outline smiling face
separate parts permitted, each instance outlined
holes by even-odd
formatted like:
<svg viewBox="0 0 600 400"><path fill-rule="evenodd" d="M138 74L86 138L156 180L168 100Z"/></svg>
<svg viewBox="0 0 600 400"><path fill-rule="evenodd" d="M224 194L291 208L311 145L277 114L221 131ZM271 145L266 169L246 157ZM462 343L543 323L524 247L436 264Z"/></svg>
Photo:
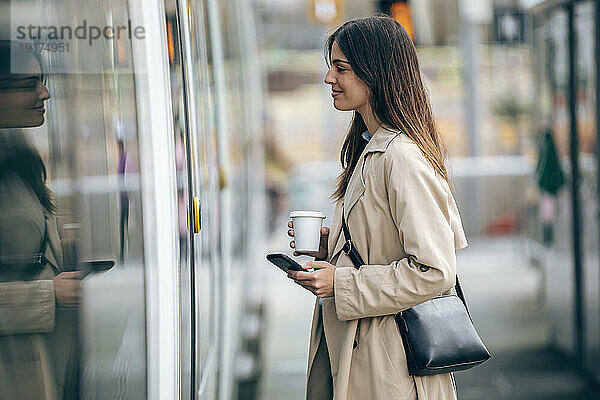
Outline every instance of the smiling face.
<svg viewBox="0 0 600 400"><path fill-rule="evenodd" d="M370 93L366 84L356 75L346 57L336 42L334 42L331 48L331 58L330 67L323 81L331 86L334 107L338 110L343 111L350 111L354 110L359 112L364 116L370 109Z"/></svg>
<svg viewBox="0 0 600 400"><path fill-rule="evenodd" d="M0 74L0 128L17 128L36 127L41 126L44 122L44 115L45 111L44 102L50 98L49 93L42 80L41 70L37 61L34 57L31 57L31 72L20 74Z"/></svg>

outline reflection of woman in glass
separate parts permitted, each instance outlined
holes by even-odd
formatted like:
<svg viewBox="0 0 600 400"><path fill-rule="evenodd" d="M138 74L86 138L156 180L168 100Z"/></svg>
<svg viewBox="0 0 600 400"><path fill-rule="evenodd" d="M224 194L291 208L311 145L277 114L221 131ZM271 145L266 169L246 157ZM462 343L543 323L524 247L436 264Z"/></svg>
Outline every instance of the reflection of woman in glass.
<svg viewBox="0 0 600 400"><path fill-rule="evenodd" d="M19 44L0 40L0 129L0 170L0 399L59 399L76 397L76 368L75 357L76 307L79 301L79 272L62 272L62 252L55 219L53 212L55 208L51 193L45 184L46 170L39 153L19 128L39 127L44 121L44 103L50 96L44 84L40 59L33 53L22 53Z"/></svg>
<svg viewBox="0 0 600 400"><path fill-rule="evenodd" d="M443 400L456 398L452 376L448 373L429 376L409 376L401 335L394 319L395 314L450 290L455 283L456 265L455 249L467 246L457 208L452 195L444 162L445 150L433 118L427 94L422 81L415 48L408 34L400 24L388 17L380 16L350 21L334 32L326 43L327 61L331 66L324 79L331 87L334 107L341 111L353 111L354 118L343 145L341 156L343 170L333 196L337 203L331 230L322 228L321 251L310 254L318 260L306 264L316 271L289 272L290 277L321 299L315 306L310 347L307 393L308 399ZM353 245L364 262L352 262L359 257L349 257L342 221L346 223Z"/></svg>

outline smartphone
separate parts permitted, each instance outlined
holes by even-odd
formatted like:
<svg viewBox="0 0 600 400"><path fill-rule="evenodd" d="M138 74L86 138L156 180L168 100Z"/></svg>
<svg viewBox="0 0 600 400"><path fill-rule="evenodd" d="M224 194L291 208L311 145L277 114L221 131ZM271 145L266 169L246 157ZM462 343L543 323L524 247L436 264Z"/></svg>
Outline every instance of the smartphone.
<svg viewBox="0 0 600 400"><path fill-rule="evenodd" d="M269 261L287 273L288 270L299 271L306 271L302 266L286 255L281 253L271 253L266 256L267 260Z"/></svg>
<svg viewBox="0 0 600 400"><path fill-rule="evenodd" d="M80 270L84 272L82 278L90 274L91 273L95 273L107 271L114 267L115 262L111 260L98 260L94 261L81 262Z"/></svg>

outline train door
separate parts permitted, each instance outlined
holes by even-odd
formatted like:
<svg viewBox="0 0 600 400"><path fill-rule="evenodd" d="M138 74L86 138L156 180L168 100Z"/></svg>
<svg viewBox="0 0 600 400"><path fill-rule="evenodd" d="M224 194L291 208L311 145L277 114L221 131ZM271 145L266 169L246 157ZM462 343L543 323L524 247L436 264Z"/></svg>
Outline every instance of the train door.
<svg viewBox="0 0 600 400"><path fill-rule="evenodd" d="M214 398L216 392L219 340L219 315L217 311L220 297L217 265L220 261L219 244L219 203L217 156L217 140L213 115L214 93L211 88L210 59L207 47L204 7L202 3L166 0L168 46L170 66L176 164L178 185L180 250L179 262L180 302L180 381L182 398L199 399Z"/></svg>
<svg viewBox="0 0 600 400"><path fill-rule="evenodd" d="M244 100L249 101L241 90L240 37L240 28L237 16L243 9L240 4L229 1L206 0L215 72L215 88L217 95L216 111L219 138L218 147L219 154L221 210L220 217L222 233L220 242L221 256L220 273L222 277L220 289L222 293L219 311L221 330L219 350L219 388L218 399L223 400L233 398L235 359L239 346L239 335L245 296L244 292L249 283L245 276L248 264L246 243L248 243L245 205L248 200L246 193L246 182L243 178L245 155L243 150L247 142L246 135L245 113L243 107Z"/></svg>
<svg viewBox="0 0 600 400"><path fill-rule="evenodd" d="M182 399L192 398L192 389L194 385L194 372L195 362L194 358L193 321L195 313L193 301L192 279L193 275L193 253L191 223L192 212L190 200L192 186L191 167L191 161L189 155L189 126L185 106L184 78L182 64L182 52L177 4L175 1L165 1L166 21L168 45L169 73L169 81L171 89L171 99L173 134L173 146L176 174L177 221L178 245L177 275L179 310L177 332L179 341L177 350L179 361L177 377L180 395Z"/></svg>
<svg viewBox="0 0 600 400"><path fill-rule="evenodd" d="M191 173L192 161L189 156L189 124L185 107L186 100L184 91L185 79L183 75L181 33L176 2L166 1L165 8L167 13L168 57L169 55L172 116L175 163L176 173L178 221L178 260L179 310L178 323L179 345L178 351L179 357L179 371L178 375L180 395L183 399L189 398L193 399L195 356L195 345L193 327L193 320L195 315L192 284L193 276L193 253L192 238L193 234L191 222L193 217L190 200L193 183Z"/></svg>
<svg viewBox="0 0 600 400"><path fill-rule="evenodd" d="M215 67L210 47L215 45L210 39L206 3L202 1L190 1L184 7L180 7L180 15L183 51L186 101L190 133L189 153L192 164L192 194L194 225L193 245L194 249L194 271L193 284L195 308L194 327L195 352L196 356L194 394L200 399L212 399L216 397L220 342L220 321L222 317L219 312L222 295L220 288L222 276L219 272L222 254L220 246L221 228L220 214L221 210L219 161L218 154L218 141L215 105L217 96L214 80Z"/></svg>

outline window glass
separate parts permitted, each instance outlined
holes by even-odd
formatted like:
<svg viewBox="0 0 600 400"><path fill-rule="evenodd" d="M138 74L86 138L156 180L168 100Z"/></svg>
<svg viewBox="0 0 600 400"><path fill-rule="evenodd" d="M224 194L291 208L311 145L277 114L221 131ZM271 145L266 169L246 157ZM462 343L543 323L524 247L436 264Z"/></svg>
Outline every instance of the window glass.
<svg viewBox="0 0 600 400"><path fill-rule="evenodd" d="M193 133L192 138L191 155L194 161L194 196L198 198L201 210L201 228L194 241L195 251L194 268L195 272L196 314L196 338L199 369L196 372L197 385L203 380L207 383L204 390L210 391L216 364L209 361L216 360L218 344L218 268L220 260L218 259L219 239L219 171L215 95L216 91L213 72L213 63L209 40L209 31L207 23L207 4L201 0L188 3L188 16L189 30L187 38L190 50L188 64L189 112L193 125L191 129Z"/></svg>
<svg viewBox="0 0 600 400"><path fill-rule="evenodd" d="M165 4L168 41L171 93L172 121L174 129L174 142L177 189L179 246L178 282L180 299L179 332L180 336L179 353L181 361L180 370L180 389L182 394L192 393L192 369L194 364L193 349L194 344L193 333L193 321L194 315L192 285L193 252L192 247L193 234L190 229L192 216L190 191L191 187L190 131L190 123L187 113L187 94L185 84L184 70L185 56L182 45L182 29L181 22L178 16L176 2L167 0Z"/></svg>
<svg viewBox="0 0 600 400"><path fill-rule="evenodd" d="M69 50L29 52L45 75L37 84L35 105L42 124L27 122L26 115L0 131L6 146L0 146L1 159L8 163L2 167L0 220L2 273L0 326L7 330L0 338L0 398L42 398L50 392L57 398L144 398L146 394L146 351L142 200L140 190L136 92L130 39L101 37L88 44L89 38L69 40ZM85 23L88 27L127 26L129 18L127 1L100 1L50 0L43 2L21 2L13 8L13 16L27 25L79 27ZM24 256L30 258L39 252L43 254L42 262L8 265L7 259ZM13 104L27 90L9 91L0 88L1 95ZM19 308L36 317L17 320L9 310L11 305ZM25 354L33 354L30 364L19 362ZM37 42L49 42L52 38L47 31ZM20 161L32 174L18 173ZM13 235L15 245L5 246L7 235ZM17 74L3 74L2 79L10 82ZM45 184L39 172L45 168L48 174ZM29 288L15 294L18 284ZM0 100L1 108L8 104Z"/></svg>

